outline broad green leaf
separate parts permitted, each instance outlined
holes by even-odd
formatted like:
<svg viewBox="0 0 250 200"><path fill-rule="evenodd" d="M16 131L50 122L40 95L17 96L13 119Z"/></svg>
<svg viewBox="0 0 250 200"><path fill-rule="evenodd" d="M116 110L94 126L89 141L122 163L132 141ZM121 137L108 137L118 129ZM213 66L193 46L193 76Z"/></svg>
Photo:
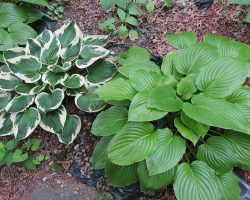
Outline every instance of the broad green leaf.
<svg viewBox="0 0 250 200"><path fill-rule="evenodd" d="M227 97L227 100L231 102L232 103L237 103L241 105L243 105L250 106L250 88L248 87L242 87L232 93L231 95Z"/></svg>
<svg viewBox="0 0 250 200"><path fill-rule="evenodd" d="M214 170L211 168L205 163L201 161L195 161L190 164L186 163L181 163L183 164L179 165L176 173L174 184L174 189L175 195L178 200L192 200L205 200L203 199L219 200L221 199L220 186L218 179L215 174Z"/></svg>
<svg viewBox="0 0 250 200"><path fill-rule="evenodd" d="M106 83L105 85L99 88L94 92L99 95L101 99L108 100L130 100L135 96L136 92L132 86L129 80L126 80L122 78L118 78L116 79Z"/></svg>
<svg viewBox="0 0 250 200"><path fill-rule="evenodd" d="M43 91L46 87L45 83L44 85L38 85L31 89L29 93L31 95L36 95Z"/></svg>
<svg viewBox="0 0 250 200"><path fill-rule="evenodd" d="M133 0L100 0L100 2L102 6L105 10L110 10L113 6L117 5L117 6L122 8L124 9L126 8L128 3L132 1Z"/></svg>
<svg viewBox="0 0 250 200"><path fill-rule="evenodd" d="M177 85L177 92L182 98L184 100L190 99L196 92L197 91L197 87L195 82L196 80L196 75L192 74L189 74L189 75L181 79L179 83Z"/></svg>
<svg viewBox="0 0 250 200"><path fill-rule="evenodd" d="M122 166L116 165L108 161L106 164L105 169L105 174L108 180L111 184L112 185L116 187L122 187L129 186L134 183L138 180L137 169L137 163L126 166Z"/></svg>
<svg viewBox="0 0 250 200"><path fill-rule="evenodd" d="M13 47L14 45L14 41L10 35L5 29L1 28L0 29L0 51L4 51L8 49Z"/></svg>
<svg viewBox="0 0 250 200"><path fill-rule="evenodd" d="M168 112L148 107L148 103L150 95L151 94L147 91L145 91L137 93L133 99L129 108L128 119L128 121L135 121L139 122L148 121L152 121L160 119L164 117Z"/></svg>
<svg viewBox="0 0 250 200"><path fill-rule="evenodd" d="M43 92L37 95L35 99L35 102L39 110L42 110L40 111L45 112L55 110L60 107L64 98L64 91L61 89L57 88L49 93Z"/></svg>
<svg viewBox="0 0 250 200"><path fill-rule="evenodd" d="M36 86L35 84L31 84L21 83L16 86L15 91L17 94L24 95L28 95L32 89L36 87Z"/></svg>
<svg viewBox="0 0 250 200"><path fill-rule="evenodd" d="M58 109L48 112L41 112L41 120L39 124L40 127L46 131L53 133L57 133L63 129L66 120L67 114L67 112L64 106L63 105L58 108Z"/></svg>
<svg viewBox="0 0 250 200"><path fill-rule="evenodd" d="M34 101L34 97L32 96L20 96L16 95L8 104L5 109L7 112L11 113L15 113L22 112L27 109L30 105L32 105Z"/></svg>
<svg viewBox="0 0 250 200"><path fill-rule="evenodd" d="M208 139L204 144L200 145L197 152L197 156L198 160L200 160L206 162L210 167L214 169L218 172L222 174L226 173L231 171L232 169L236 164L236 159L233 148L229 141L224 138L225 137L217 136L213 136Z"/></svg>
<svg viewBox="0 0 250 200"><path fill-rule="evenodd" d="M152 13L154 11L155 7L154 2L150 0L151 1L148 1L147 5L146 3L146 8L149 13Z"/></svg>
<svg viewBox="0 0 250 200"><path fill-rule="evenodd" d="M34 152L38 150L41 145L42 140L41 139L37 139L35 138L30 140L31 144L31 151L33 151Z"/></svg>
<svg viewBox="0 0 250 200"><path fill-rule="evenodd" d="M28 39L26 45L26 50L28 53L29 54L34 56L38 58L40 58L41 52L41 48L42 48L40 43L35 39Z"/></svg>
<svg viewBox="0 0 250 200"><path fill-rule="evenodd" d="M199 122L212 126L227 129L231 129L237 131L244 132L250 134L250 127L248 122L243 113L233 104L222 99L215 99L208 97L203 96L205 95L197 95L192 98L192 104L188 103L184 103L183 106L183 110L186 115L191 118Z"/></svg>
<svg viewBox="0 0 250 200"><path fill-rule="evenodd" d="M70 45L63 49L62 50L63 54L62 52L61 57L62 57L64 62L70 62L76 59L79 55L81 50L81 46L82 42L80 38L79 38L74 41Z"/></svg>
<svg viewBox="0 0 250 200"><path fill-rule="evenodd" d="M3 54L4 58L6 61L13 58L20 56L22 56L26 54L26 49L22 47L14 47L16 48L12 48L4 51Z"/></svg>
<svg viewBox="0 0 250 200"><path fill-rule="evenodd" d="M126 124L122 130L117 134L113 137L109 145L108 152L108 157L111 162L118 165L129 165L143 160L152 154L155 150L159 141L156 134L153 131L153 126L149 123L141 123L131 122Z"/></svg>
<svg viewBox="0 0 250 200"><path fill-rule="evenodd" d="M176 91L170 86L166 85L164 86L160 86L154 89L150 92L149 97L147 104L147 107L150 108L158 109L159 110L169 112L176 112L182 109L182 100L180 99L176 96Z"/></svg>
<svg viewBox="0 0 250 200"><path fill-rule="evenodd" d="M54 87L60 83L62 84L67 78L69 75L66 73L55 73L50 71L46 71L43 75L42 77L42 81L47 84L52 85L50 86Z"/></svg>
<svg viewBox="0 0 250 200"><path fill-rule="evenodd" d="M0 112L2 112L5 108L11 99L11 94L9 93L4 92L0 92Z"/></svg>
<svg viewBox="0 0 250 200"><path fill-rule="evenodd" d="M117 28L118 37L123 38L128 36L129 32L128 28L126 26L122 25Z"/></svg>
<svg viewBox="0 0 250 200"><path fill-rule="evenodd" d="M46 29L35 39L41 44L44 45L52 40L53 36L53 34L50 30Z"/></svg>
<svg viewBox="0 0 250 200"><path fill-rule="evenodd" d="M229 95L235 90L240 88L243 83L245 82L248 72L248 67L247 63L242 62L242 61L231 58L226 57L214 61L209 64L209 65L202 69L200 73L198 74L196 82L198 89L204 92L204 95L216 98L221 98Z"/></svg>
<svg viewBox="0 0 250 200"><path fill-rule="evenodd" d="M74 74L70 76L65 79L62 83L62 85L63 85L67 88L69 88L73 89L82 87L85 83L86 82L84 77L78 74Z"/></svg>
<svg viewBox="0 0 250 200"><path fill-rule="evenodd" d="M138 39L139 37L138 32L135 30L130 30L129 33L129 38L133 41Z"/></svg>
<svg viewBox="0 0 250 200"><path fill-rule="evenodd" d="M250 23L250 8L247 9L247 14L244 20L245 22ZM250 3L249 2L249 4L250 4Z"/></svg>
<svg viewBox="0 0 250 200"><path fill-rule="evenodd" d="M174 1L172 0L164 0L164 5L169 8L172 8L174 5ZM190 32L185 32L188 33ZM196 40L197 42L197 37ZM191 34L190 35L191 37ZM195 36L196 36L196 35L195 34Z"/></svg>
<svg viewBox="0 0 250 200"><path fill-rule="evenodd" d="M250 2L247 0L229 0L230 4L231 3L242 5L250 5Z"/></svg>
<svg viewBox="0 0 250 200"><path fill-rule="evenodd" d="M22 140L28 137L35 129L38 125L40 121L40 115L37 109L33 108L29 108L23 112L15 114L14 118L14 122L15 126L13 128L13 132L16 139L17 140Z"/></svg>
<svg viewBox="0 0 250 200"><path fill-rule="evenodd" d="M127 16L125 20L126 22L127 23L134 26L138 26L139 24L136 18L132 16L128 16L128 18Z"/></svg>
<svg viewBox="0 0 250 200"><path fill-rule="evenodd" d="M5 144L5 148L7 151L11 151L17 148L18 144L18 141L14 140L10 140Z"/></svg>
<svg viewBox="0 0 250 200"><path fill-rule="evenodd" d="M163 129L158 129L156 132L160 142L157 146L157 148L153 154L146 159L147 168L149 173L149 176L160 174L170 170L177 165L182 158L186 150L186 145L185 140L183 140L180 136L174 135L173 134L171 130L167 128Z"/></svg>
<svg viewBox="0 0 250 200"><path fill-rule="evenodd" d="M93 157L93 167L95 170L100 169L104 169L108 159L108 146L112 138L112 137L108 136L110 137L102 137L98 143L97 143L93 152L92 159Z"/></svg>
<svg viewBox="0 0 250 200"><path fill-rule="evenodd" d="M142 14L142 10L139 8L135 2L131 2L128 4L128 8L127 8L129 12L130 15L135 15L136 16Z"/></svg>
<svg viewBox="0 0 250 200"><path fill-rule="evenodd" d="M107 35L89 35L91 36L87 36L82 39L82 44L85 45L93 45L104 46L106 45L108 41L108 37L110 36Z"/></svg>
<svg viewBox="0 0 250 200"><path fill-rule="evenodd" d="M164 189L173 181L175 174L175 168L173 168L163 173L158 174L150 176L145 162L143 161L138 164L137 172L140 180L140 187L142 191L153 190L159 190Z"/></svg>
<svg viewBox="0 0 250 200"><path fill-rule="evenodd" d="M171 34L167 34L166 37L168 41L169 44L174 47L180 49L188 48L189 47L196 44L197 42L197 35L192 32L181 32L183 33ZM169 7L170 4L169 3L165 4L167 3L164 4ZM168 2L170 1L166 1L164 2Z"/></svg>
<svg viewBox="0 0 250 200"><path fill-rule="evenodd" d="M126 12L125 14L124 10L120 9L119 7L117 10L117 14L121 21L124 21L126 17Z"/></svg>
<svg viewBox="0 0 250 200"><path fill-rule="evenodd" d="M126 124L128 120L128 110L124 107L113 106L107 110L102 112L103 113L98 114L95 120L92 125L91 132L93 134L97 136L106 136L113 135L119 132Z"/></svg>
<svg viewBox="0 0 250 200"><path fill-rule="evenodd" d="M58 134L57 135L59 139L59 141L67 145L71 144L77 136L79 134L81 127L81 119L76 115L68 115L63 128L61 132Z"/></svg>
<svg viewBox="0 0 250 200"><path fill-rule="evenodd" d="M10 73L0 73L0 89L4 91L10 91L14 90L16 86L20 83L20 80L14 76Z"/></svg>
<svg viewBox="0 0 250 200"><path fill-rule="evenodd" d="M0 136L5 136L13 134L13 130L12 132L13 126L13 121L12 114L8 113L0 113Z"/></svg>
<svg viewBox="0 0 250 200"><path fill-rule="evenodd" d="M13 163L17 163L25 161L28 157L28 153L23 153L23 150L18 148L18 149L15 150L13 156L12 157L12 161Z"/></svg>
<svg viewBox="0 0 250 200"><path fill-rule="evenodd" d="M47 0L18 0L15 2L26 2L31 4L35 4L41 6L45 6L45 7L49 6Z"/></svg>

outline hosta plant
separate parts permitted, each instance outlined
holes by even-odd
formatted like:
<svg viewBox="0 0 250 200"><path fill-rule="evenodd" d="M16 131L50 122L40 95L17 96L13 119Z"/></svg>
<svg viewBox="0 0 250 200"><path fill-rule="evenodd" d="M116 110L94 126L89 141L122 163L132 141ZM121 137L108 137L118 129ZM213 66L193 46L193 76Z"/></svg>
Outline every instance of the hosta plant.
<svg viewBox="0 0 250 200"><path fill-rule="evenodd" d="M122 187L128 186L139 181L142 190L157 190L165 188L172 183L177 200L235 200L240 198L240 190L236 177L231 170L236 166L246 170L250 170L250 89L247 81L250 69L250 47L244 44L211 34L204 35L203 42L197 43L197 36L192 33L181 33L166 36L171 45L179 50L175 52L169 52L164 58L161 67L150 61L150 55L144 48L132 47L126 52L120 54L117 59L121 65L118 69L119 73L116 77L95 91L101 98L112 105L110 108L100 113L95 120L91 130L94 135L102 137L97 144L93 153L93 168L98 169L104 169L107 178L113 186Z"/></svg>
<svg viewBox="0 0 250 200"><path fill-rule="evenodd" d="M64 25L59 29L53 33L47 30L36 38L28 40L26 48L15 48L4 51L4 58L6 65L0 67L0 90L3 90L0 94L0 136L4 136L13 134L17 140L22 140L29 136L35 129L38 125L46 131L56 134L61 142L66 144L70 144L80 131L81 125L81 119L76 115L72 115L68 112L71 101L75 101L76 106L80 109L87 112L95 112L101 110L105 105L104 100L99 100L98 95L93 93L97 88L115 75L116 71L115 65L107 58L109 51L103 47L107 41L107 36L84 36L78 27L73 21Z"/></svg>

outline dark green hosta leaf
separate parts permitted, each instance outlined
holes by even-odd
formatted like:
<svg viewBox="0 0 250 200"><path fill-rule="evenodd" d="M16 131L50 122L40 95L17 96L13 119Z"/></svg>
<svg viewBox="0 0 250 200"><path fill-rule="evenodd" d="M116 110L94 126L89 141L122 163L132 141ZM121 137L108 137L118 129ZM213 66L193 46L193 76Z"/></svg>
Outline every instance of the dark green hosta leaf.
<svg viewBox="0 0 250 200"><path fill-rule="evenodd" d="M22 112L27 109L30 105L32 105L34 101L34 97L32 96L20 96L16 95L8 104L5 109L6 109L7 112L11 113L15 113Z"/></svg>
<svg viewBox="0 0 250 200"><path fill-rule="evenodd" d="M235 91L229 96L228 95L227 100L233 103L237 103L241 105L250 106L250 88L248 87L241 87L241 88Z"/></svg>
<svg viewBox="0 0 250 200"><path fill-rule="evenodd" d="M26 54L26 49L22 47L14 47L16 48L12 48L4 51L3 54L4 58L6 61L13 58L20 56L22 56Z"/></svg>
<svg viewBox="0 0 250 200"><path fill-rule="evenodd" d="M8 113L0 113L0 123L1 121L0 128L0 136L5 136L13 134L13 130L12 132L13 126L13 121L12 114Z"/></svg>
<svg viewBox="0 0 250 200"><path fill-rule="evenodd" d="M153 190L159 190L164 189L174 180L175 172L175 168L173 168L163 173L158 174L150 176L145 162L143 161L138 164L137 172L140 180L140 187L142 191Z"/></svg>
<svg viewBox="0 0 250 200"><path fill-rule="evenodd" d="M40 44L42 44L43 47L45 43L47 43L52 40L53 36L53 33L49 30L45 29L36 39Z"/></svg>
<svg viewBox="0 0 250 200"><path fill-rule="evenodd" d="M201 200L208 199L219 200L221 199L220 186L218 179L215 174L215 171L211 168L205 163L201 161L195 161L190 164L186 163L181 163L183 164L179 165L176 173L174 184L174 189L175 195L178 200L192 200Z"/></svg>
<svg viewBox="0 0 250 200"><path fill-rule="evenodd" d="M93 157L93 168L96 169L104 169L108 159L108 146L112 138L112 137L108 136L110 137L102 137L95 147L95 148L93 152L92 159Z"/></svg>
<svg viewBox="0 0 250 200"><path fill-rule="evenodd" d="M41 119L40 124L39 122L40 127L49 132L54 133L59 133L63 128L66 120L67 114L67 112L64 106L63 105L58 108L58 109L48 112L41 112Z"/></svg>
<svg viewBox="0 0 250 200"><path fill-rule="evenodd" d="M24 22L27 24L30 24L41 19L44 15L44 13L36 9L32 6L22 6L22 9L24 13L25 11L28 16L28 20ZM37 0L33 0L35 1Z"/></svg>
<svg viewBox="0 0 250 200"><path fill-rule="evenodd" d="M16 86L20 83L20 80L11 74L9 73L0 73L0 89L4 91L10 91L14 90Z"/></svg>
<svg viewBox="0 0 250 200"><path fill-rule="evenodd" d="M74 89L68 89L66 90L66 94L69 96L77 96L78 94L82 94L87 92L88 91L87 88L83 85L82 87Z"/></svg>
<svg viewBox="0 0 250 200"><path fill-rule="evenodd" d="M168 112L148 107L148 102L149 100L150 94L148 91L144 91L136 94L134 98L132 100L131 104L129 108L128 119L130 121L135 121L139 122L148 121L152 121L160 119L164 117Z"/></svg>
<svg viewBox="0 0 250 200"><path fill-rule="evenodd" d="M176 95L176 91L170 86L164 85L166 86L160 86L154 89L150 92L149 98L147 103L147 107L150 108L158 109L159 110L169 112L176 112L182 109L182 100L177 97Z"/></svg>
<svg viewBox="0 0 250 200"><path fill-rule="evenodd" d="M11 99L11 94L9 93L4 92L0 92L0 112L2 112L5 108Z"/></svg>
<svg viewBox="0 0 250 200"><path fill-rule="evenodd" d="M90 35L92 36L87 36L82 39L82 44L85 45L92 45L105 46L107 44L108 40L108 36L106 35Z"/></svg>
<svg viewBox="0 0 250 200"><path fill-rule="evenodd" d="M47 8L48 4L47 0L18 0L15 2L26 2L32 4L34 4L42 6L46 6Z"/></svg>
<svg viewBox="0 0 250 200"><path fill-rule="evenodd" d="M58 88L54 90L49 93L43 92L37 95L35 99L35 102L39 110L42 110L40 111L45 112L55 110L60 107L64 98L64 92L63 90Z"/></svg>
<svg viewBox="0 0 250 200"><path fill-rule="evenodd" d="M237 131L244 132L250 134L250 127L248 122L243 113L233 104L222 99L214 99L209 97L205 97L205 96L201 94L202 95L197 95L192 98L192 104L188 103L184 103L183 106L183 110L187 116L197 121L208 125L226 129L231 129Z"/></svg>
<svg viewBox="0 0 250 200"><path fill-rule="evenodd" d="M13 47L14 45L14 41L10 35L5 29L1 28L0 29L0 51L4 51L8 49Z"/></svg>
<svg viewBox="0 0 250 200"><path fill-rule="evenodd" d="M160 174L164 172L168 171L175 167L182 158L184 154L186 149L186 145L185 140L183 140L180 136L174 135L173 134L170 129L166 128L167 129L158 129L156 132L160 142L157 146L157 148L153 154L146 159L147 168L148 170L149 176Z"/></svg>
<svg viewBox="0 0 250 200"><path fill-rule="evenodd" d="M202 72L198 74L196 82L198 89L204 92L204 95L216 98L221 98L229 95L235 90L240 88L241 86L245 81L247 77L248 71L248 64L239 60L233 59L234 58L224 57L226 58L221 58L211 63L200 71Z"/></svg>
<svg viewBox="0 0 250 200"><path fill-rule="evenodd" d="M61 142L67 145L71 144L77 136L79 134L81 127L81 119L76 115L68 115L66 120L62 131L58 134L57 135L60 141Z"/></svg>
<svg viewBox="0 0 250 200"><path fill-rule="evenodd" d="M60 83L62 84L67 78L69 75L66 73L55 73L51 71L47 71L43 74L42 79L42 81L47 84L52 85L50 86L54 87Z"/></svg>
<svg viewBox="0 0 250 200"><path fill-rule="evenodd" d="M123 187L128 186L134 183L138 180L137 169L137 163L126 166L122 166L116 165L108 161L106 164L105 169L105 174L108 180L111 184L112 185L116 187Z"/></svg>
<svg viewBox="0 0 250 200"><path fill-rule="evenodd" d="M31 84L21 83L17 85L15 89L15 92L21 95L28 95L33 88L37 86L35 84Z"/></svg>
<svg viewBox="0 0 250 200"><path fill-rule="evenodd" d="M197 35L192 32L181 32L183 33L171 34L167 34L166 37L168 41L169 44L176 48L182 49L187 48L197 43Z"/></svg>
<svg viewBox="0 0 250 200"><path fill-rule="evenodd" d="M70 76L62 82L62 86L63 85L67 88L75 89L78 88L82 87L85 83L85 78L82 76L78 74L74 74Z"/></svg>
<svg viewBox="0 0 250 200"><path fill-rule="evenodd" d="M190 99L196 92L197 91L197 87L195 82L196 80L196 75L192 74L189 74L189 75L181 79L179 83L177 85L177 92L182 98L184 100Z"/></svg>
<svg viewBox="0 0 250 200"><path fill-rule="evenodd" d="M108 153L108 157L111 162L120 165L129 165L143 160L152 154L157 147L159 141L156 134L153 131L153 126L149 123L141 123L131 122L126 124L122 130L117 134L113 137L109 145Z"/></svg>
<svg viewBox="0 0 250 200"><path fill-rule="evenodd" d="M56 64L54 65L49 65L48 67L49 71L56 73L60 73L58 74L66 72L70 70L72 66L72 63L70 62L66 62L64 63L62 64L64 65L60 65L62 66Z"/></svg>
<svg viewBox="0 0 250 200"><path fill-rule="evenodd" d="M91 132L93 134L97 136L106 136L113 135L119 132L126 124L128 120L128 110L124 107L113 106L107 110L102 112L103 113L98 114L95 120L92 125Z"/></svg>
<svg viewBox="0 0 250 200"><path fill-rule="evenodd" d="M28 39L27 43L26 44L26 49L29 54L34 56L38 58L40 58L41 52L41 48L42 48L40 43L35 39Z"/></svg>
<svg viewBox="0 0 250 200"><path fill-rule="evenodd" d="M13 132L16 139L17 140L21 140L27 138L35 129L38 125L40 121L40 114L37 109L33 108L29 108L23 112L15 114L14 121L15 126L13 128Z"/></svg>
<svg viewBox="0 0 250 200"><path fill-rule="evenodd" d="M197 158L207 163L210 167L214 169L218 172L222 174L226 173L231 171L232 169L236 164L236 159L233 148L229 141L223 137L219 136L213 136L208 139L205 143L199 146L197 153Z"/></svg>
<svg viewBox="0 0 250 200"><path fill-rule="evenodd" d="M99 88L94 92L99 95L101 99L108 100L130 100L135 96L136 92L132 86L129 80L126 80L122 78L118 78L116 79L111 81L107 83L103 86Z"/></svg>
<svg viewBox="0 0 250 200"><path fill-rule="evenodd" d="M87 68L88 73L86 77L86 78L88 81L88 82L96 84L103 83L108 81L114 77L117 71L116 67L114 63L108 60L104 60L102 59L97 61Z"/></svg>
<svg viewBox="0 0 250 200"><path fill-rule="evenodd" d="M61 50L63 51L63 52L61 56L63 58L64 62L70 62L74 60L79 56L81 49L82 42L80 38L79 38L74 41L67 47Z"/></svg>
<svg viewBox="0 0 250 200"><path fill-rule="evenodd" d="M31 95L36 95L43 91L46 87L45 83L44 85L38 85L31 89L29 93Z"/></svg>

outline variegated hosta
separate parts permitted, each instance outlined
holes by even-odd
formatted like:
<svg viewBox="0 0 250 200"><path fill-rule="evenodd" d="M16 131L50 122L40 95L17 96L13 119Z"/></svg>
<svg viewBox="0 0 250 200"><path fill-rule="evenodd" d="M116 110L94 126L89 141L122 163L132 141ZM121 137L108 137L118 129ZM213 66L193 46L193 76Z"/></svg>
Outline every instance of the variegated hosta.
<svg viewBox="0 0 250 200"><path fill-rule="evenodd" d="M98 95L93 93L96 89L114 76L116 72L116 66L108 59L109 51L103 47L107 42L107 36L88 36L84 37L78 26L73 22L69 22L53 33L47 29L35 39L29 39L25 48L18 48L10 49L4 52L4 57L6 65L0 66L0 136L4 136L14 134L16 139L20 140L29 136L38 125L46 131L57 134L60 141L66 144L70 144L80 131L81 125L81 121L79 117L68 113L64 105L64 100L66 105L75 100L76 106L80 109L87 112L96 112L104 108L105 102L99 99ZM65 101L65 97L70 99Z"/></svg>
<svg viewBox="0 0 250 200"><path fill-rule="evenodd" d="M92 133L97 136L102 136L93 153L93 168L98 169L104 169L108 180L115 186L127 186L139 181L142 190L156 190L165 188L172 182L177 200L235 200L240 198L240 189L238 185L236 176L232 172L233 167L239 167L250 171L250 89L247 81L250 69L250 46L218 36L209 34L204 36L203 42L197 44L197 36L192 33L181 33L176 35L168 35L168 42L180 51L168 53L164 58L161 67L150 61L150 54L144 49L134 47L118 56L118 60L121 65L118 69L120 75L96 90L96 94L113 106L98 115L92 126Z"/></svg>

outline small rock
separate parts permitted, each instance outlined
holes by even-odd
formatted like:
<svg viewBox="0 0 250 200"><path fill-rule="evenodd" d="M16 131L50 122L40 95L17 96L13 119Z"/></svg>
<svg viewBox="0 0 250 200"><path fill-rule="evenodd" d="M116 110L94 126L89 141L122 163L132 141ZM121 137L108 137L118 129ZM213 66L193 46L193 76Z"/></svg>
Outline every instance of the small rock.
<svg viewBox="0 0 250 200"><path fill-rule="evenodd" d="M78 195L78 191L74 191L74 194L77 195Z"/></svg>
<svg viewBox="0 0 250 200"><path fill-rule="evenodd" d="M78 150L79 148L79 144L78 144L74 146L74 150Z"/></svg>

